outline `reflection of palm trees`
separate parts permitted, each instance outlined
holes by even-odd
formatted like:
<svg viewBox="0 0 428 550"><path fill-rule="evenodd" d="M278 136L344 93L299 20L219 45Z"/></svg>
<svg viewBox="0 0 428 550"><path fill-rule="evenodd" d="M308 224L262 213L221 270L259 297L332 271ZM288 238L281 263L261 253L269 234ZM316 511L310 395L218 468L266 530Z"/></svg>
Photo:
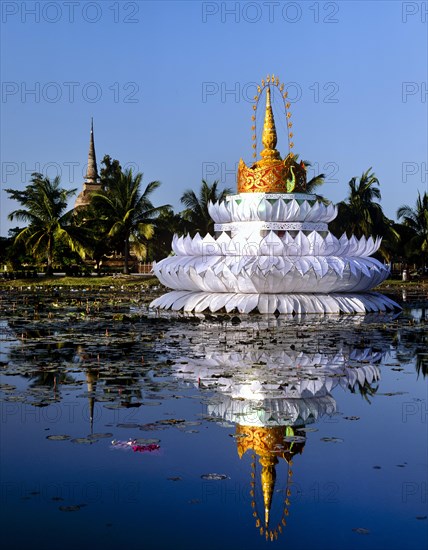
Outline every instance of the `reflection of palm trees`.
<svg viewBox="0 0 428 550"><path fill-rule="evenodd" d="M369 397L373 397L377 392L379 388L379 384L370 383L366 379L362 385L359 381L355 386L349 388L350 392L354 394L358 391L363 398L369 403L371 403Z"/></svg>
<svg viewBox="0 0 428 550"><path fill-rule="evenodd" d="M428 336L426 331L423 326L421 329L415 328L411 330L407 329L401 329L394 335L393 343L396 348L396 354L397 360L401 363L409 363L414 362L417 375L427 376L428 370L428 359L426 351L428 340Z"/></svg>

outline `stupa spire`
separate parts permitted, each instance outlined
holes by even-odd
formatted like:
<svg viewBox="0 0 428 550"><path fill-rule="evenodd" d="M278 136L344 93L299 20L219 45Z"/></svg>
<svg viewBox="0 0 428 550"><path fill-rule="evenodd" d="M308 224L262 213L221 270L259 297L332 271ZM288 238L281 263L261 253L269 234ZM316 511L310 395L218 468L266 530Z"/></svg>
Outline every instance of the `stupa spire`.
<svg viewBox="0 0 428 550"><path fill-rule="evenodd" d="M93 122L93 118L91 118L91 125L90 140L88 156L88 163L86 177L86 181L90 183L96 183L99 178L97 171L96 157L95 150L94 141Z"/></svg>
<svg viewBox="0 0 428 550"><path fill-rule="evenodd" d="M270 87L266 87L266 104L264 124L262 138L262 142L265 148L269 150L275 150L277 142L277 136L274 118L272 109L271 104L271 98Z"/></svg>

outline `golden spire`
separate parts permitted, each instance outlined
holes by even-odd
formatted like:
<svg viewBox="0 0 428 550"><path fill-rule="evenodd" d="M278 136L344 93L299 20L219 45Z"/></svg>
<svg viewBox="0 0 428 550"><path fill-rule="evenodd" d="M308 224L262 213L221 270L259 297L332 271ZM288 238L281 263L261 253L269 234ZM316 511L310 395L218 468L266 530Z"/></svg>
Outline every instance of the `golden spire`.
<svg viewBox="0 0 428 550"><path fill-rule="evenodd" d="M264 149L260 152L263 161L258 161L263 163L263 165L271 164L271 161L276 161L281 160L280 153L276 150L277 136L273 113L271 103L270 87L266 87L266 104L264 124L262 138L262 142Z"/></svg>
<svg viewBox="0 0 428 550"><path fill-rule="evenodd" d="M277 142L277 137L276 130L273 113L271 105L270 87L267 87L266 92L266 106L264 124L262 139L262 142L266 150L267 149L275 149Z"/></svg>
<svg viewBox="0 0 428 550"><path fill-rule="evenodd" d="M294 159L294 155L291 150L294 145L292 141L293 133L291 129L293 123L289 120L291 115L288 110L290 104L287 100L287 92L283 92L284 84L279 85L279 79L273 75L269 76L257 88L257 94L254 98L256 102L252 110L257 110L262 92L266 89L266 101L265 114L262 137L262 144L264 148L260 153L261 158L251 166L247 166L245 162L241 159L238 166L237 181L238 193L289 193L306 191L306 167L302 164L298 164ZM277 135L271 101L271 92L276 87L283 98L288 131L289 152L286 158L282 159L277 147ZM256 158L256 117L255 112L252 116L253 123L251 128L253 132L252 139L253 157Z"/></svg>

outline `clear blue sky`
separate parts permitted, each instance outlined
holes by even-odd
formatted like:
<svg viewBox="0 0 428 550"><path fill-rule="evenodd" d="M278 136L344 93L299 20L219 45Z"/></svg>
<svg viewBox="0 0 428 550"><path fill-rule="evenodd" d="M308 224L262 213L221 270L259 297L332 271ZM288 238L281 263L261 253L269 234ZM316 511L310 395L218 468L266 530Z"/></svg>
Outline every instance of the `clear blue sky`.
<svg viewBox="0 0 428 550"><path fill-rule="evenodd" d="M96 150L98 163L106 153L144 173L144 183L159 179L163 184L153 197L155 204L169 203L179 211L181 195L186 188L198 189L202 177L235 187L235 167L240 157L250 163L253 84L273 72L289 87L296 153L329 175L322 194L335 202L345 199L349 179L372 166L381 183L383 209L393 219L397 208L404 203L414 205L418 193L427 190L427 3L394 1L298 2L170 2L104 1L84 2L17 2L4 0L1 4L1 69L2 87L1 110L1 236L16 223L7 221L7 214L19 204L9 200L3 188L24 189L32 171L41 170L51 176L61 173L63 187L81 189L87 158L90 118L94 117ZM283 121L276 112L280 151L287 152Z"/></svg>

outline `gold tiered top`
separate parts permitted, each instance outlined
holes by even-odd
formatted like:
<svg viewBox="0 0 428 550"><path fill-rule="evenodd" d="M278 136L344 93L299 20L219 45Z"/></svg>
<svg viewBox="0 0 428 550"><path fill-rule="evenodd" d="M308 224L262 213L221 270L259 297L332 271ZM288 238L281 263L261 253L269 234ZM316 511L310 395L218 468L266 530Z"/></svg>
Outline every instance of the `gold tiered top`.
<svg viewBox="0 0 428 550"><path fill-rule="evenodd" d="M270 85L266 83L266 104L262 140L264 148L260 154L261 158L249 168L241 158L238 166L237 185L239 193L259 192L270 193L281 193L306 192L306 169L303 162L299 164L294 160L294 156L291 151L283 161L277 148L277 135L271 103L271 92ZM287 113L287 120L290 114ZM291 123L287 123L290 128Z"/></svg>

